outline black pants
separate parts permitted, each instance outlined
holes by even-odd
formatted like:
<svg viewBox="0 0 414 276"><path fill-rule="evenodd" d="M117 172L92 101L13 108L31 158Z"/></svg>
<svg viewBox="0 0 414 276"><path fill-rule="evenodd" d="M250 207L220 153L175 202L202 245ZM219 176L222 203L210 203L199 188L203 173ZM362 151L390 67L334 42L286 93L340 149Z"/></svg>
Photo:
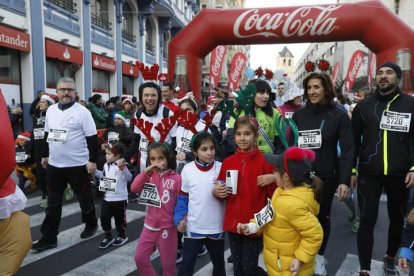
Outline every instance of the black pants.
<svg viewBox="0 0 414 276"><path fill-rule="evenodd" d="M35 173L37 181L37 184L40 188L42 192L42 197L47 196L47 192L46 175L46 171L41 164L41 159L36 159L36 164Z"/></svg>
<svg viewBox="0 0 414 276"><path fill-rule="evenodd" d="M88 174L85 166L63 168L59 168L49 165L47 166L46 179L48 191L48 205L45 210L46 216L41 227L41 232L46 240L52 242L56 242L61 218L62 208L62 202L64 191L67 186L67 183L69 183L78 199L82 214L82 220L86 225L86 227L93 227L97 225L97 221L95 213L95 208L91 186L88 180Z"/></svg>
<svg viewBox="0 0 414 276"><path fill-rule="evenodd" d="M230 249L233 258L233 262L234 276L253 276L268 275L262 268L258 266L258 258L263 249L263 241L261 237L250 237L243 235L228 232Z"/></svg>
<svg viewBox="0 0 414 276"><path fill-rule="evenodd" d="M102 229L104 230L106 236L111 236L111 229L112 231L111 220L113 216L115 220L115 225L119 236L125 239L126 235L126 210L127 202L126 200L122 201L109 201L103 200L101 207L101 213L100 217Z"/></svg>
<svg viewBox="0 0 414 276"><path fill-rule="evenodd" d="M322 178L323 184L323 192L322 199L320 205L320 209L319 213L317 217L322 227L323 231L323 240L320 249L318 253L320 255L324 255L325 249L326 249L330 234L331 224L330 216L331 214L331 209L334 196L339 184L338 178Z"/></svg>
<svg viewBox="0 0 414 276"><path fill-rule="evenodd" d="M188 238L184 238L183 249L183 260L179 272L178 276L190 276L194 274L194 269L197 258L200 251L203 245L205 245L208 251L211 260L213 265L213 269L212 276L226 276L224 254L224 239L216 239L204 238L200 239Z"/></svg>
<svg viewBox="0 0 414 276"><path fill-rule="evenodd" d="M360 224L357 236L357 241L358 253L361 270L370 270L374 237L374 229L378 215L379 202L381 194L384 189L387 195L387 208L388 216L390 221L388 229L388 244L386 253L388 256L395 257L401 241L401 235L403 227L404 219L405 206L407 194L407 190L404 183L406 176L369 176L360 174L358 178L358 203L360 210Z"/></svg>

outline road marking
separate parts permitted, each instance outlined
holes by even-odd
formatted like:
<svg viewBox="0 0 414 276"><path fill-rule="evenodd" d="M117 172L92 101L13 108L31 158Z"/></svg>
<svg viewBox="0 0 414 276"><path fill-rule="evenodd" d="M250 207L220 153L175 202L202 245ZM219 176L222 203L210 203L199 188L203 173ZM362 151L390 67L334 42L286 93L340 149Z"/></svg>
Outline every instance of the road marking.
<svg viewBox="0 0 414 276"><path fill-rule="evenodd" d="M61 218L63 218L77 213L81 213L81 210L78 202L77 202L66 205L65 204L62 208L62 213ZM43 212L35 214L30 216L30 227L35 227L41 225L45 217L45 213L43 210ZM97 206L94 207L97 208Z"/></svg>

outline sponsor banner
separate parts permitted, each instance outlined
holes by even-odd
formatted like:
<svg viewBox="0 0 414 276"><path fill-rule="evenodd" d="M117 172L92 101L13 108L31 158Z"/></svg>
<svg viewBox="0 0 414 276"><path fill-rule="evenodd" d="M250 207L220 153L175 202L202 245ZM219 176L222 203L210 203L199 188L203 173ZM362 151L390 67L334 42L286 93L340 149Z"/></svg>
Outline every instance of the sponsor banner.
<svg viewBox="0 0 414 276"><path fill-rule="evenodd" d="M158 79L159 81L163 81L163 82L167 81L168 74L166 73L162 73L158 75Z"/></svg>
<svg viewBox="0 0 414 276"><path fill-rule="evenodd" d="M77 48L66 45L46 38L45 42L46 56L51 58L55 58L59 60L65 61L81 65L82 63L83 65L83 52Z"/></svg>
<svg viewBox="0 0 414 276"><path fill-rule="evenodd" d="M30 47L30 35L12 28L10 28L0 24L0 46L15 49L22 51L29 52L31 48Z"/></svg>
<svg viewBox="0 0 414 276"><path fill-rule="evenodd" d="M335 84L339 73L339 63L335 63L335 65L333 66L331 78L332 79L332 83Z"/></svg>
<svg viewBox="0 0 414 276"><path fill-rule="evenodd" d="M210 59L210 87L212 88L217 87L219 81L219 77L224 60L227 49L227 46L219 45L212 51Z"/></svg>
<svg viewBox="0 0 414 276"><path fill-rule="evenodd" d="M116 70L116 62L114 59L106 57L92 53L92 67L95 68L112 72L115 72Z"/></svg>
<svg viewBox="0 0 414 276"><path fill-rule="evenodd" d="M361 66L362 65L365 53L361 50L356 50L358 51L355 51L351 58L346 76L346 92L350 92L357 77L357 75Z"/></svg>
<svg viewBox="0 0 414 276"><path fill-rule="evenodd" d="M139 70L137 66L136 65L123 62L122 65L122 74L124 75L131 76L137 78L139 77Z"/></svg>
<svg viewBox="0 0 414 276"><path fill-rule="evenodd" d="M240 81L242 75L242 71L243 71L246 64L247 59L245 54L241 52L237 52L234 56L231 62L230 72L229 77L229 90L232 91L237 90L238 85Z"/></svg>
<svg viewBox="0 0 414 276"><path fill-rule="evenodd" d="M376 65L376 54L371 51L369 52L368 65L368 86L371 86L372 79L373 79L375 75Z"/></svg>

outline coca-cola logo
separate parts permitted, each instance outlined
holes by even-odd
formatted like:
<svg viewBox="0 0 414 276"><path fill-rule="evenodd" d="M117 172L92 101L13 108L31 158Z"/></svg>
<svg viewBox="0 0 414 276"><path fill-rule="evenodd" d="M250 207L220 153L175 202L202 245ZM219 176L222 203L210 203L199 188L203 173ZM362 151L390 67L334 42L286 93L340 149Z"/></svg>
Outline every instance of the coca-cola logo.
<svg viewBox="0 0 414 276"><path fill-rule="evenodd" d="M215 50L215 57L214 61L212 65L212 71L213 75L218 76L220 72L219 73L220 69L226 50L226 46L217 46Z"/></svg>
<svg viewBox="0 0 414 276"><path fill-rule="evenodd" d="M299 37L309 34L311 36L317 36L328 35L338 27L336 24L337 17L331 16L332 12L340 9L343 5L331 5L326 7L318 6L311 6L301 7L293 11L293 12L266 13L259 15L259 9L250 9L242 13L236 20L233 27L233 32L236 37L241 38L246 38L255 36L274 37L279 37L278 30L281 30L281 36L288 37L296 35ZM318 15L314 18L308 16L312 9L319 10Z"/></svg>
<svg viewBox="0 0 414 276"><path fill-rule="evenodd" d="M236 61L234 70L231 75L231 80L235 83L237 83L239 76L243 67L245 63L245 59L243 57L239 56Z"/></svg>
<svg viewBox="0 0 414 276"><path fill-rule="evenodd" d="M363 61L363 53L358 53L355 57L352 68L348 73L348 78L351 82L355 81L356 76Z"/></svg>

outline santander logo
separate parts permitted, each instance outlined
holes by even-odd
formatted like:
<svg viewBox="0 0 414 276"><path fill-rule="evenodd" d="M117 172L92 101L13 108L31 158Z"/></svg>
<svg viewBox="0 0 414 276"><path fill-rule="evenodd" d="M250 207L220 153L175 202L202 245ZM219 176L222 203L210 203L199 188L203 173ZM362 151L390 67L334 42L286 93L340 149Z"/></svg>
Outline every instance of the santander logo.
<svg viewBox="0 0 414 276"><path fill-rule="evenodd" d="M348 75L349 80L353 82L355 79L359 70L359 69L362 64L363 60L363 53L359 53L361 54L356 55L352 68L349 72Z"/></svg>
<svg viewBox="0 0 414 276"><path fill-rule="evenodd" d="M219 71L226 51L226 47L224 46L217 46L215 50L216 54L214 61L214 62L212 65L212 71L213 75L218 76L220 72Z"/></svg>
<svg viewBox="0 0 414 276"><path fill-rule="evenodd" d="M239 76L245 63L245 59L240 56L239 56L236 61L236 65L234 71L231 75L231 80L235 83L237 83Z"/></svg>
<svg viewBox="0 0 414 276"><path fill-rule="evenodd" d="M326 7L318 6L308 6L298 8L292 12L282 12L271 14L269 13L259 14L259 9L250 9L242 13L236 20L233 27L233 32L236 37L241 38L245 38L257 36L272 37L278 37L281 35L285 37L296 36L301 37L308 34L311 36L318 36L327 35L339 27L336 25L337 17L331 16L332 12L336 11L342 7L342 5L331 5ZM313 9L319 11L316 17L307 17Z"/></svg>

